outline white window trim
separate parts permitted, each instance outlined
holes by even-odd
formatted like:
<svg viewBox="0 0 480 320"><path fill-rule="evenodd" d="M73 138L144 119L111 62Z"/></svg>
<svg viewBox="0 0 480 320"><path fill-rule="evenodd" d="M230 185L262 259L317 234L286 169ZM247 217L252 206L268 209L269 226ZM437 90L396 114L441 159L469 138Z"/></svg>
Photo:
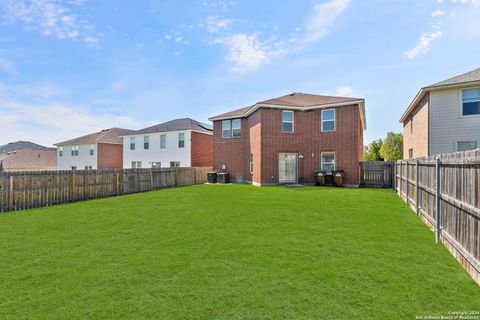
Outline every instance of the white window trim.
<svg viewBox="0 0 480 320"><path fill-rule="evenodd" d="M241 138L242 136L242 119L240 118L236 118L231 120L231 138ZM237 120L240 122L240 128L239 126L240 134L239 136L234 136L233 134L234 130L233 125L233 121L234 121Z"/></svg>
<svg viewBox="0 0 480 320"><path fill-rule="evenodd" d="M321 132L335 132L336 130L336 109L325 109L326 110L322 110L321 117ZM324 120L324 112L328 111L332 111L333 110L334 114L333 123L334 121L334 126L333 130L331 130L325 131L323 127L323 123L326 122L333 121L331 120Z"/></svg>
<svg viewBox="0 0 480 320"><path fill-rule="evenodd" d="M295 118L294 111L290 110L282 110L282 132L285 133L294 133L295 131ZM283 118L283 113L286 112L293 114L292 115L292 120L290 121L284 121ZM283 123L291 123L292 125L292 131L284 131L283 127Z"/></svg>
<svg viewBox="0 0 480 320"><path fill-rule="evenodd" d="M166 134L161 134L160 137L160 149L167 149L167 141L166 137L167 138ZM162 148L162 136L164 139L164 145Z"/></svg>
<svg viewBox="0 0 480 320"><path fill-rule="evenodd" d="M58 149L58 151L59 157L63 157L63 146L59 146Z"/></svg>
<svg viewBox="0 0 480 320"><path fill-rule="evenodd" d="M458 150L458 143L461 142L467 142L476 141L477 145L477 149L480 148L480 140L474 138L472 139L464 139L456 140L455 143L454 148L455 152L464 152ZM473 150L475 150L474 148ZM467 151L469 151L468 149Z"/></svg>
<svg viewBox="0 0 480 320"><path fill-rule="evenodd" d="M333 171L337 170L336 169L336 152L333 152L329 151L327 152L321 152L321 159L320 157L321 165L321 170L324 170L323 165L324 165L323 156L325 154L333 154L334 156L333 167ZM327 162L325 163L329 164L332 162Z"/></svg>
<svg viewBox="0 0 480 320"><path fill-rule="evenodd" d="M465 88L459 89L459 118L464 119L480 118L480 114L478 115L463 115L463 90L470 89L480 89L480 87L472 87L470 88ZM457 148L457 144L455 147L455 151ZM465 140L460 140L463 141Z"/></svg>
<svg viewBox="0 0 480 320"><path fill-rule="evenodd" d="M222 128L221 129L222 139L227 139L232 138L232 120L230 119L226 120L222 120L221 124ZM228 122L230 126L230 128L228 129L224 129L223 126L224 122ZM224 132L227 132L228 130L229 134L228 136L224 136Z"/></svg>
<svg viewBox="0 0 480 320"><path fill-rule="evenodd" d="M130 137L129 150L131 150L133 150L132 151L136 149L136 137ZM133 149L132 149L132 145L133 145Z"/></svg>
<svg viewBox="0 0 480 320"><path fill-rule="evenodd" d="M91 156L95 156L95 146L94 144L90 144L89 147L89 155ZM93 155L92 153L93 150Z"/></svg>
<svg viewBox="0 0 480 320"><path fill-rule="evenodd" d="M185 148L185 143L186 139L185 134L186 133L180 132L177 137L178 137L178 141L177 145L179 149L181 149ZM180 141L183 141L183 145L181 148L180 144ZM180 136L183 135L183 139L180 139Z"/></svg>

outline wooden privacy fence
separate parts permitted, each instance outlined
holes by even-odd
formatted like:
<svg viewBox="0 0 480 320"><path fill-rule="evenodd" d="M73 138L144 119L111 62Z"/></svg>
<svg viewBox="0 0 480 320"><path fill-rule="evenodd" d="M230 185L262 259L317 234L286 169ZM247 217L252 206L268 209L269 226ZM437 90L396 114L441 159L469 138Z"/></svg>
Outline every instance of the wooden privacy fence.
<svg viewBox="0 0 480 320"><path fill-rule="evenodd" d="M475 150L404 161L397 161L395 167L395 190L416 212L428 224L435 229L437 242L442 241L446 246L478 283L480 283L480 150Z"/></svg>
<svg viewBox="0 0 480 320"><path fill-rule="evenodd" d="M360 184L364 187L375 188L391 188L393 181L393 171L394 161L371 161L369 162L360 162L360 174L361 180Z"/></svg>
<svg viewBox="0 0 480 320"><path fill-rule="evenodd" d="M191 168L174 168L140 169L97 170L65 171L14 172L0 172L0 212L33 208L91 199L108 197L139 192L155 190L163 188L184 186L205 183L207 179L207 172L213 168L205 167L195 167Z"/></svg>

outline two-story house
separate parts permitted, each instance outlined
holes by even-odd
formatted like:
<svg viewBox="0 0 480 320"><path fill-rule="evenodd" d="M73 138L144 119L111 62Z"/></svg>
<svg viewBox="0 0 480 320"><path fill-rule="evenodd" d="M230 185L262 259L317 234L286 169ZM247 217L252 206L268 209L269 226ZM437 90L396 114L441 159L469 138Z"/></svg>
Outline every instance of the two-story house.
<svg viewBox="0 0 480 320"><path fill-rule="evenodd" d="M366 128L365 109L364 99L326 96L300 93L294 93L280 97L260 102L250 106L209 118L214 124L214 170L229 172L232 182L244 182L256 185L269 185L294 183L313 184L315 180L314 172L317 168L330 172L342 169L345 173L344 181L346 185L358 186L360 182L359 162L362 158L363 140L363 132Z"/></svg>
<svg viewBox="0 0 480 320"><path fill-rule="evenodd" d="M57 147L57 170L79 170L112 169L119 169L123 168L123 157L122 136L133 132L132 130L117 128L112 128L55 144Z"/></svg>
<svg viewBox="0 0 480 320"><path fill-rule="evenodd" d="M421 89L400 119L404 129L404 158L412 158L459 151L463 151L480 148L480 68L464 74L431 85Z"/></svg>
<svg viewBox="0 0 480 320"><path fill-rule="evenodd" d="M56 148L50 148L27 141L17 141L0 146L0 171L33 171L56 170Z"/></svg>
<svg viewBox="0 0 480 320"><path fill-rule="evenodd" d="M123 136L123 148L124 168L145 168L178 167L212 166L213 160L213 134L211 126L199 122L189 118L183 118L170 121L136 131Z"/></svg>

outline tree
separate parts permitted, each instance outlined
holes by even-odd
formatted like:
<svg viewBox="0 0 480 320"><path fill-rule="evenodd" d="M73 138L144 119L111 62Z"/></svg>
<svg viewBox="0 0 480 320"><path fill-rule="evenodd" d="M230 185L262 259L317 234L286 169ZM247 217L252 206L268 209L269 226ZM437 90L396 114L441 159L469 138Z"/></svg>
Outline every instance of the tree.
<svg viewBox="0 0 480 320"><path fill-rule="evenodd" d="M382 145L380 149L380 156L384 158L385 160L390 161L403 159L403 136L401 133L387 132L387 136Z"/></svg>
<svg viewBox="0 0 480 320"><path fill-rule="evenodd" d="M385 160L380 156L380 150L382 146L383 142L383 140L382 139L378 139L371 142L368 149L369 150L364 153L364 160L367 161L381 161Z"/></svg>

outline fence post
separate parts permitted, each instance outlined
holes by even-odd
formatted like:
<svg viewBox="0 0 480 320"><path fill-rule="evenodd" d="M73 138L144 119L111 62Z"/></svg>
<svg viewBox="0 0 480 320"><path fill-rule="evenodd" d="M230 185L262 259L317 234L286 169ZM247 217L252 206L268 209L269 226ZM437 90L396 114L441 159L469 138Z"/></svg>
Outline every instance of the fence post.
<svg viewBox="0 0 480 320"><path fill-rule="evenodd" d="M76 188L76 184L77 186L76 179L76 170L72 170L71 179L71 184L70 201L72 201L76 200L76 193L77 195Z"/></svg>
<svg viewBox="0 0 480 320"><path fill-rule="evenodd" d="M420 201L420 195L419 182L419 172L420 174L419 165L419 161L417 158L416 163L416 202L415 200L416 207L416 211L417 215L419 215Z"/></svg>
<svg viewBox="0 0 480 320"><path fill-rule="evenodd" d="M403 199L402 188L403 173L402 171L403 161L400 161L400 167L399 184L399 194L401 198L402 199Z"/></svg>
<svg viewBox="0 0 480 320"><path fill-rule="evenodd" d="M436 199L435 197L436 203L436 243L439 243L440 239L441 228L440 221L440 198L441 194L440 185L440 178L441 180L440 174L440 170L441 162L440 158L437 158L436 161Z"/></svg>
<svg viewBox="0 0 480 320"><path fill-rule="evenodd" d="M150 168L150 191L153 190L154 190L154 183L153 172L153 168Z"/></svg>
<svg viewBox="0 0 480 320"><path fill-rule="evenodd" d="M117 170L116 175L116 194L119 195L120 193L120 174Z"/></svg>
<svg viewBox="0 0 480 320"><path fill-rule="evenodd" d="M9 191L8 196L9 206L9 210L12 210L14 205L14 180L13 175L10 174L9 177Z"/></svg>
<svg viewBox="0 0 480 320"><path fill-rule="evenodd" d="M392 176L393 181L392 183L393 189L395 192L396 194L397 190L397 185L396 187L397 182L396 179L397 179L396 175L396 171L397 161L395 161L393 162L392 173L393 171Z"/></svg>
<svg viewBox="0 0 480 320"><path fill-rule="evenodd" d="M406 201L407 205L410 205L409 200L409 169L409 163L407 159L406 164Z"/></svg>

